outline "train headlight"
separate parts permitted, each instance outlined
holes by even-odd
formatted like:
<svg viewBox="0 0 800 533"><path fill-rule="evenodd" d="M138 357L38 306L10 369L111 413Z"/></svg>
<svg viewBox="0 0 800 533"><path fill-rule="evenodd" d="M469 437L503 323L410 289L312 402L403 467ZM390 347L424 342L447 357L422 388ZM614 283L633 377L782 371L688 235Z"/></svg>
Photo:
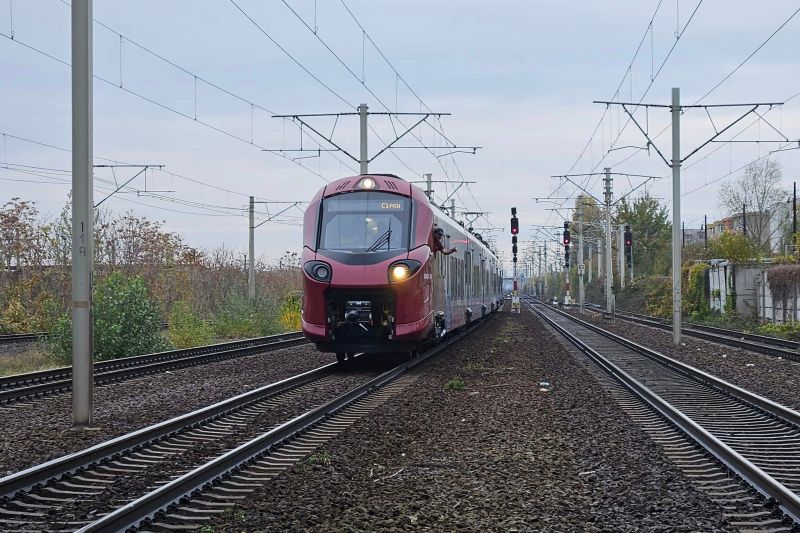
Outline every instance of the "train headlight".
<svg viewBox="0 0 800 533"><path fill-rule="evenodd" d="M359 188L368 190L376 188L376 183L374 179L369 177L364 177L358 184Z"/></svg>
<svg viewBox="0 0 800 533"><path fill-rule="evenodd" d="M329 282L331 278L332 270L329 264L319 261L309 261L304 264L304 271L312 278L318 281L325 282Z"/></svg>
<svg viewBox="0 0 800 533"><path fill-rule="evenodd" d="M418 261L410 260L403 260L394 263L389 266L388 278L390 282L398 282L406 280L414 274L422 266Z"/></svg>
<svg viewBox="0 0 800 533"><path fill-rule="evenodd" d="M410 274L410 269L407 265L403 264L398 264L393 266L391 272L391 276L390 276L393 281L398 281L406 279Z"/></svg>

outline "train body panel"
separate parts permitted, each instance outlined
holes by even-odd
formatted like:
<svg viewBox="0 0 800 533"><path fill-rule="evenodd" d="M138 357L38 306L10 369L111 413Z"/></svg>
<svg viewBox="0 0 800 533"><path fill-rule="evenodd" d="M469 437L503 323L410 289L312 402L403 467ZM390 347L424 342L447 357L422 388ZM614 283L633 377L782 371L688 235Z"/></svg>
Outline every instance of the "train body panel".
<svg viewBox="0 0 800 533"><path fill-rule="evenodd" d="M302 325L305 335L324 352L392 352L413 350L425 341L462 326L470 320L495 311L500 302L501 274L499 261L488 247L428 200L423 192L398 177L389 175L366 175L335 180L317 193L310 203L304 218L304 246L302 256L304 283ZM446 251L455 246L457 252L448 255L437 250L436 228L443 228L445 236L439 241Z"/></svg>

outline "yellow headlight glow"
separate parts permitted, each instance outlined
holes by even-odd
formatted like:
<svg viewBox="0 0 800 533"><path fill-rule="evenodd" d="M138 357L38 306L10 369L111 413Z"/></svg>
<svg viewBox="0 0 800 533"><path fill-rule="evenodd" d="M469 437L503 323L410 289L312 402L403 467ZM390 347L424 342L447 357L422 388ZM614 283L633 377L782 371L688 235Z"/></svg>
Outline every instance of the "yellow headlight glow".
<svg viewBox="0 0 800 533"><path fill-rule="evenodd" d="M410 273L410 269L407 265L403 264L398 264L393 267L391 273L392 280L399 281L407 278Z"/></svg>

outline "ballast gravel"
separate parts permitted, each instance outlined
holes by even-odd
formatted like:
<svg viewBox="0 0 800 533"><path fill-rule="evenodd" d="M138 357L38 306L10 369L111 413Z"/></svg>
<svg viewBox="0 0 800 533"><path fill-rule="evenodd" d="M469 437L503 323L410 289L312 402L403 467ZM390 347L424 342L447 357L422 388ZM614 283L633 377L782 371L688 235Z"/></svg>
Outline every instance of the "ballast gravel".
<svg viewBox="0 0 800 533"><path fill-rule="evenodd" d="M529 311L517 316L501 312L479 330L420 369L420 377L406 389L316 451L316 460L298 465L247 497L242 503L205 526L206 531L724 531L730 530L719 506L700 493L627 416L574 356L565 350Z"/></svg>
<svg viewBox="0 0 800 533"><path fill-rule="evenodd" d="M738 386L796 410L800 410L800 398L795 391L800 385L800 362L728 346L683 335L680 348L673 344L671 331L662 330L618 319L615 323L594 312L587 312L579 317L661 353L697 368ZM577 311L570 311L577 315Z"/></svg>
<svg viewBox="0 0 800 533"><path fill-rule="evenodd" d="M200 408L334 361L333 355L317 352L311 345L302 345L240 358L150 375L132 380L100 386L95 389L95 428L83 431L71 431L71 394L45 397L31 402L16 403L0 409L0 477L132 431Z"/></svg>

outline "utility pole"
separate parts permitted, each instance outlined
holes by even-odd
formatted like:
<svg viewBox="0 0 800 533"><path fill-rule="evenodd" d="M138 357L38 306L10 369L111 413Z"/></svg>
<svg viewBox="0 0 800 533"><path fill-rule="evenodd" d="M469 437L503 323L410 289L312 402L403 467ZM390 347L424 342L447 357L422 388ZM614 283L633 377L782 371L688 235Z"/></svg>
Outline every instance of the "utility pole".
<svg viewBox="0 0 800 533"><path fill-rule="evenodd" d="M544 249L544 265L545 269L544 276L544 290L545 296L547 293L547 288L548 290L547 281L547 248L547 244L545 244Z"/></svg>
<svg viewBox="0 0 800 533"><path fill-rule="evenodd" d="M707 215L704 215L704 246L707 250L708 246L708 236L707 219Z"/></svg>
<svg viewBox="0 0 800 533"><path fill-rule="evenodd" d="M248 296L250 300L254 300L256 286L255 282L254 257L254 241L255 219L255 200L253 196L249 196L249 227L248 250Z"/></svg>
<svg viewBox="0 0 800 533"><path fill-rule="evenodd" d="M426 182L426 189L425 193L429 200L429 201L433 201L432 179L432 175L433 174L429 173L424 174L424 175Z"/></svg>
<svg viewBox="0 0 800 533"><path fill-rule="evenodd" d="M798 229L797 228L797 194L796 181L793 184L793 235L797 233Z"/></svg>
<svg viewBox="0 0 800 533"><path fill-rule="evenodd" d="M673 177L672 198L673 210L672 233L672 277L673 299L673 344L679 347L681 340L682 314L682 281L681 276L682 254L679 237L681 218L680 206L681 202L680 188L681 166L680 141L680 116L681 112L679 88L672 88L671 100L672 138L672 158L671 165Z"/></svg>
<svg viewBox="0 0 800 533"><path fill-rule="evenodd" d="M618 261L618 270L620 281L620 290L625 289L625 272L624 249L624 228L622 224L618 224L618 229L617 253Z"/></svg>
<svg viewBox="0 0 800 533"><path fill-rule="evenodd" d="M93 314L92 291L93 257L93 69L92 0L73 0L71 8L72 106L72 336L72 388L73 429L85 429L93 425Z"/></svg>
<svg viewBox="0 0 800 533"><path fill-rule="evenodd" d="M363 103L358 106L358 111L360 119L360 156L359 160L360 166L360 174L364 175L368 173L368 164L369 160L367 138L367 128L368 108L367 104Z"/></svg>
<svg viewBox="0 0 800 533"><path fill-rule="evenodd" d="M579 300L580 312L583 313L585 309L585 297L584 276L585 268L584 261L583 238L583 200L581 199L578 203L577 209L578 221L578 269L579 291Z"/></svg>
<svg viewBox="0 0 800 533"><path fill-rule="evenodd" d="M603 269L602 264L603 266L602 243L602 238L598 237L597 242L597 275L598 279L601 279L603 275Z"/></svg>
<svg viewBox="0 0 800 533"><path fill-rule="evenodd" d="M686 222L682 221L681 226L681 245L683 249L685 246L685 223Z"/></svg>
<svg viewBox="0 0 800 533"><path fill-rule="evenodd" d="M792 194L792 237L794 240L794 234L797 233L797 183L795 180L793 190L795 191Z"/></svg>
<svg viewBox="0 0 800 533"><path fill-rule="evenodd" d="M606 282L606 311L610 314L614 312L613 288L613 272L611 251L612 247L611 242L611 208L612 184L611 169L607 166L605 169L604 186L605 184L604 192L606 224L606 231L605 235L606 239L604 251Z"/></svg>
<svg viewBox="0 0 800 533"><path fill-rule="evenodd" d="M680 105L680 88L672 88L671 105L651 104L643 104L639 102L594 101L601 104L621 106L648 142L648 147L652 147L664 162L673 172L673 197L672 244L673 256L672 266L673 288L673 343L679 346L681 338L681 271L680 220L680 170L682 163L710 143L713 142L736 124L752 113L757 113L758 108L764 106L772 107L784 104L779 102L744 103L740 104L697 104L684 106ZM742 107L747 108L740 116L721 128L714 124L709 113L708 115L715 132L713 136L690 152L686 157L681 158L680 141L680 115L683 109L702 108L707 112L710 107L718 108L725 107ZM649 125L642 126L635 116L635 111L641 108L667 108L671 109L672 129L672 158L669 162L649 134Z"/></svg>
<svg viewBox="0 0 800 533"><path fill-rule="evenodd" d="M742 221L743 227L743 234L746 238L747 236L746 213L746 205L747 204L743 203L742 213L743 217L743 223Z"/></svg>
<svg viewBox="0 0 800 533"><path fill-rule="evenodd" d="M593 261L594 247L590 242L589 247L589 252L588 269L587 267L588 273L588 278L587 283L591 284L593 277Z"/></svg>
<svg viewBox="0 0 800 533"><path fill-rule="evenodd" d="M455 199L451 199L450 212L451 210L451 216L455 221L456 217L456 210Z"/></svg>

